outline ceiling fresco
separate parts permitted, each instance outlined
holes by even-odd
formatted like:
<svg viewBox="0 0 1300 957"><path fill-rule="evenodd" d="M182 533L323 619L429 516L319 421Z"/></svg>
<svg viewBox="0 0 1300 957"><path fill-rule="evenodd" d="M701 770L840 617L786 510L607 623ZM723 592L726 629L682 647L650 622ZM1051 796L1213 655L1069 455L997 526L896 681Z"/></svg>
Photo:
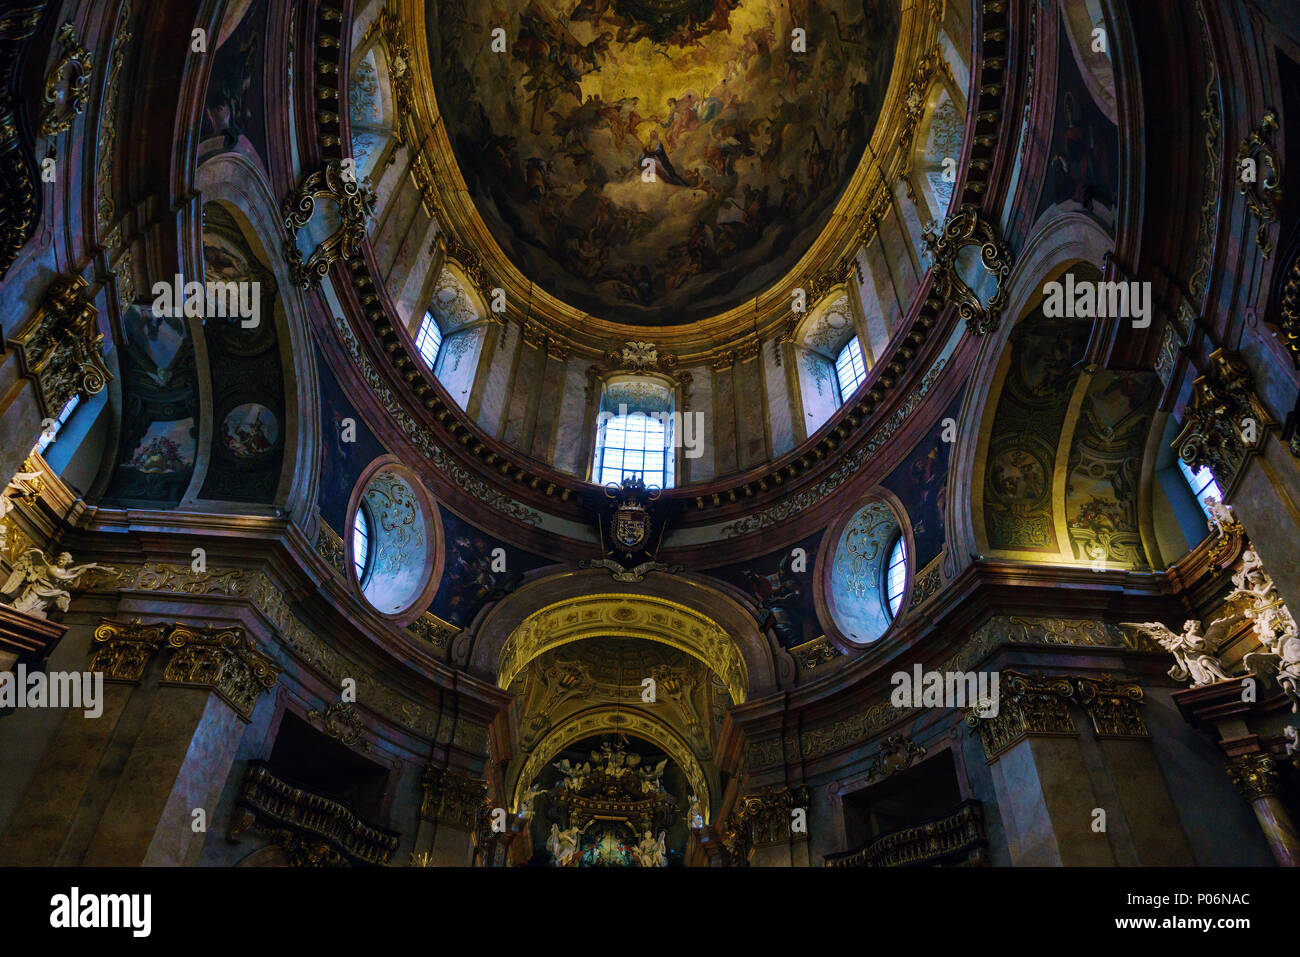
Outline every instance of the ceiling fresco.
<svg viewBox="0 0 1300 957"><path fill-rule="evenodd" d="M776 4L754 0L440 0L428 4L430 57L436 93L457 161L479 213L503 249L531 280L559 298L602 319L649 325L684 324L731 309L789 271L825 225L865 151L887 89L902 20L895 0L801 0ZM806 52L793 52L792 29L806 31ZM505 29L505 52L492 52L493 30Z"/></svg>

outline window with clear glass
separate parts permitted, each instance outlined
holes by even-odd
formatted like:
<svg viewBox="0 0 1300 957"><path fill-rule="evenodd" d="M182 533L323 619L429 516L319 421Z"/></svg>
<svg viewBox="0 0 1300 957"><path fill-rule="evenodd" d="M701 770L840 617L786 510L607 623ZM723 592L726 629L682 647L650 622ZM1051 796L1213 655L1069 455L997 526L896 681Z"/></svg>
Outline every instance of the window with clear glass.
<svg viewBox="0 0 1300 957"><path fill-rule="evenodd" d="M67 403L59 415L41 434L33 451L37 454L43 454L48 447L55 439L59 432L80 403L80 395L76 395Z"/></svg>
<svg viewBox="0 0 1300 957"><path fill-rule="evenodd" d="M631 413L603 416L597 439L595 477L599 484L620 483L624 477L639 476L646 485L669 489L673 486L674 466L671 442L670 416L637 411Z"/></svg>
<svg viewBox="0 0 1300 957"><path fill-rule="evenodd" d="M1223 499L1223 493L1209 468L1204 466L1194 469L1179 457L1177 461L1181 472L1201 510L1209 517L1209 511L1205 504L1205 497L1212 496L1222 503Z"/></svg>
<svg viewBox="0 0 1300 957"><path fill-rule="evenodd" d="M354 518L352 540L354 567L354 572L359 583L365 584L368 570L370 539L370 525L365 506L361 505L357 510Z"/></svg>
<svg viewBox="0 0 1300 957"><path fill-rule="evenodd" d="M431 312L425 315L418 330L415 342L416 350L431 370L434 366L442 343L442 332Z"/></svg>
<svg viewBox="0 0 1300 957"><path fill-rule="evenodd" d="M840 393L841 405L849 399L866 377L866 368L860 344L855 335L848 342L841 351L836 361L835 366Z"/></svg>
<svg viewBox="0 0 1300 957"><path fill-rule="evenodd" d="M906 575L907 556L904 536L900 535L895 541L891 550L887 566L884 574L886 598L891 618L896 617L900 609L903 598Z"/></svg>

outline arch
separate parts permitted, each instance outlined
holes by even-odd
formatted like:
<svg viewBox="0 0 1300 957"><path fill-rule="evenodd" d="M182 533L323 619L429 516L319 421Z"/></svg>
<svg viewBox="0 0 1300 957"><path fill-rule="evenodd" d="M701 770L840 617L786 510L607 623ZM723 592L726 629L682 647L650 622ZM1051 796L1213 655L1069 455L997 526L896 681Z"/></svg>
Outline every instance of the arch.
<svg viewBox="0 0 1300 957"><path fill-rule="evenodd" d="M272 507L283 511L305 528L312 514L319 477L320 456L318 380L315 365L315 353L303 299L282 256L274 255L264 245L266 238L281 235L278 206L257 164L240 153L221 153L201 164L195 181L205 203L218 202L233 214L243 229L253 251L271 271L277 283L276 311L279 351L284 393L284 445L282 470ZM196 464L195 473L184 502L188 503L196 496L206 476L206 454L211 440L210 432L200 434L200 452L205 458ZM205 348L198 364L205 422L214 414ZM195 342L202 347L200 333Z"/></svg>
<svg viewBox="0 0 1300 957"><path fill-rule="evenodd" d="M1057 213L1037 223L1014 266L1007 283L1008 297L1003 322L991 333L980 340L978 350L968 365L971 373L959 417L958 435L976 435L976 442L958 442L952 452L947 506L949 554L964 565L966 556L982 554L989 549L983 521L984 465L996 410L1002 393L1002 385L1010 359L1008 347L1012 332L1020 320L1042 299L1042 284L1080 263L1098 265L1113 247L1113 239L1098 222L1078 211Z"/></svg>
<svg viewBox="0 0 1300 957"><path fill-rule="evenodd" d="M552 649L589 638L606 637L646 639L670 646L691 655L709 666L725 683L734 702L741 703L745 700L748 678L743 658L724 629L709 617L679 603L657 597L619 593L603 593L567 599L544 607L530 615L510 634L500 652L497 683L505 689L531 660Z"/></svg>
<svg viewBox="0 0 1300 957"><path fill-rule="evenodd" d="M517 813L523 788L531 784L560 752L575 742L603 732L616 732L641 737L661 748L680 767L699 802L707 825L711 814L710 790L704 770L690 746L669 726L655 717L642 711L612 706L606 706L572 715L547 734L533 749L517 771L508 789L510 808Z"/></svg>
<svg viewBox="0 0 1300 957"><path fill-rule="evenodd" d="M713 667L713 662L702 656L706 621L708 641L724 640L735 650L737 658L726 657L741 664L740 700L761 696L778 688L777 665L770 640L759 630L755 617L744 605L707 578L687 573L668 574L652 571L639 583L619 583L617 592L611 592L611 576L603 568L551 573L526 583L481 613L479 618L452 644L452 659L467 666L471 672L506 687L509 682L498 682L506 644L523 623L539 610L562 604L577 612L585 601L612 594L615 602L649 600L641 607L662 617L646 621L634 632L627 628L621 633L607 625L592 635L640 637L674 646ZM671 613L680 608L690 618L701 622L702 637L691 647L683 647L679 638L664 642L663 631L670 625ZM566 642L546 642L536 653ZM527 663L514 653L519 668ZM728 686L727 676L714 669Z"/></svg>

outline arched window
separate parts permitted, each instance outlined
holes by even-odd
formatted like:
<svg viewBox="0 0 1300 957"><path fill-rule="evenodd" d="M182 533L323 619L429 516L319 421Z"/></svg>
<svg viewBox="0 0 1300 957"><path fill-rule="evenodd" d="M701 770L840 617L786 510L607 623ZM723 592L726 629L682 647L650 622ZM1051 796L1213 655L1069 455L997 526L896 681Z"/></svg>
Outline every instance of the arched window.
<svg viewBox="0 0 1300 957"><path fill-rule="evenodd" d="M80 403L80 395L75 395L65 406L57 418L45 429L41 433L33 452L42 456L54 439Z"/></svg>
<svg viewBox="0 0 1300 957"><path fill-rule="evenodd" d="M606 383L599 412L592 471L593 480L599 484L620 483L624 478L638 476L647 485L665 489L673 487L675 475L676 416L673 411L673 394L668 385L648 377L630 376Z"/></svg>
<svg viewBox="0 0 1300 957"><path fill-rule="evenodd" d="M866 368L859 340L856 336L852 336L841 350L837 358L835 366L840 395L840 405L849 399L866 377Z"/></svg>
<svg viewBox="0 0 1300 957"><path fill-rule="evenodd" d="M365 585L369 569L369 557L371 533L369 517L364 503L358 507L354 518L352 539L354 570L357 580L361 585Z"/></svg>
<svg viewBox="0 0 1300 957"><path fill-rule="evenodd" d="M1212 496L1222 503L1223 493L1209 468L1204 466L1195 470L1179 456L1177 460L1181 472L1199 506L1208 518L1210 513L1205 503L1205 497Z"/></svg>
<svg viewBox="0 0 1300 957"><path fill-rule="evenodd" d="M903 598L906 580L907 558L905 539L900 533L893 544L884 573L884 589L891 619L896 617L900 609Z"/></svg>
<svg viewBox="0 0 1300 957"><path fill-rule="evenodd" d="M430 370L434 368L442 342L442 333L438 323L431 312L427 312L424 317L418 330L415 340L415 348Z"/></svg>

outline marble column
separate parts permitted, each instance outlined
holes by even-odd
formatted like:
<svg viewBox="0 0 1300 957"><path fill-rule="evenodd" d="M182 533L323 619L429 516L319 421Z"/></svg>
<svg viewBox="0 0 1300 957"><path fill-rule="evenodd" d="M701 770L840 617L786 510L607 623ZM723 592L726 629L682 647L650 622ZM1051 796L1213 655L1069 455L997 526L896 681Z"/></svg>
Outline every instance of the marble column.
<svg viewBox="0 0 1300 957"><path fill-rule="evenodd" d="M1277 762L1268 754L1257 753L1238 756L1228 763L1227 770L1239 792L1250 803L1271 850L1279 865L1291 867L1300 865L1300 833L1278 793L1280 778Z"/></svg>

